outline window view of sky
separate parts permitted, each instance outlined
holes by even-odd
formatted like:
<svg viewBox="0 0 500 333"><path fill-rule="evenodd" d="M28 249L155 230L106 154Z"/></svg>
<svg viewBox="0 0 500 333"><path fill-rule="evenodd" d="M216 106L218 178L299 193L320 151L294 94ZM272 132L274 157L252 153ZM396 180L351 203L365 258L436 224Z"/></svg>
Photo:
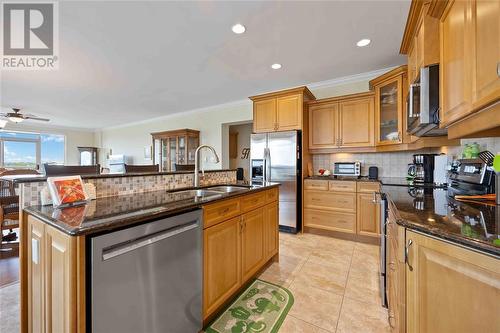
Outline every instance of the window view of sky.
<svg viewBox="0 0 500 333"><path fill-rule="evenodd" d="M44 134L9 132L0 132L0 144L3 145L3 167L19 167L34 168L39 164L47 163L60 164L64 164L64 157L65 137L62 135ZM37 155L37 143L39 143L40 151ZM37 156L40 156L40 160L37 160Z"/></svg>

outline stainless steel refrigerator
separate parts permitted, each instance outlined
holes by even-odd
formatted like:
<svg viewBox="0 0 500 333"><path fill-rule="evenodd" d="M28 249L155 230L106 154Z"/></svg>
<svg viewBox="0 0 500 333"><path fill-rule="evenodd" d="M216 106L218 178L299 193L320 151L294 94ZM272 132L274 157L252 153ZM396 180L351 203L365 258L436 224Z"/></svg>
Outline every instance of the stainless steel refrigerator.
<svg viewBox="0 0 500 333"><path fill-rule="evenodd" d="M286 132L280 132L256 134L251 134L251 150L250 154L251 166L251 178L253 183L264 181L280 183L279 208L279 223L281 231L295 232L300 231L302 223L301 204L302 197L301 184L301 131L288 131Z"/></svg>

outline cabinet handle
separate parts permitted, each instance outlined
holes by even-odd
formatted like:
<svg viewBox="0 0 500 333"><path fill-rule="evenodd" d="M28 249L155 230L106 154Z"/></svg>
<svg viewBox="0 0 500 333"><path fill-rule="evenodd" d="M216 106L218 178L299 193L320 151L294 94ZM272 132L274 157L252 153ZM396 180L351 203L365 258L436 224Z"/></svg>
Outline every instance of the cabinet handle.
<svg viewBox="0 0 500 333"><path fill-rule="evenodd" d="M373 197L372 201L375 205L377 202L377 192L373 192Z"/></svg>
<svg viewBox="0 0 500 333"><path fill-rule="evenodd" d="M395 318L395 317L393 313L389 312L388 317L389 324L391 328L395 328L395 324L394 326L393 321Z"/></svg>
<svg viewBox="0 0 500 333"><path fill-rule="evenodd" d="M219 211L221 212L218 214L223 215L224 215L229 212L229 208L225 208Z"/></svg>
<svg viewBox="0 0 500 333"><path fill-rule="evenodd" d="M497 76L500 77L500 62L498 62L497 65Z"/></svg>
<svg viewBox="0 0 500 333"><path fill-rule="evenodd" d="M405 262L408 266L410 271L413 271L413 267L410 265L409 260L409 250L413 242L410 238L405 248Z"/></svg>
<svg viewBox="0 0 500 333"><path fill-rule="evenodd" d="M389 265L390 269L393 271L397 270L395 268L395 263L394 262L390 262Z"/></svg>

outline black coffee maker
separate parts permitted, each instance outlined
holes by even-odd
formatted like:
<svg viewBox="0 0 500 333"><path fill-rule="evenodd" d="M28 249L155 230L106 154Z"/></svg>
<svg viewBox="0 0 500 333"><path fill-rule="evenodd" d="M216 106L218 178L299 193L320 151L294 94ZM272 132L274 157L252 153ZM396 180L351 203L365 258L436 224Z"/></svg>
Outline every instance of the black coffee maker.
<svg viewBox="0 0 500 333"><path fill-rule="evenodd" d="M435 157L439 154L413 154L413 162L415 169L414 182L418 183L431 184L434 182L434 167Z"/></svg>

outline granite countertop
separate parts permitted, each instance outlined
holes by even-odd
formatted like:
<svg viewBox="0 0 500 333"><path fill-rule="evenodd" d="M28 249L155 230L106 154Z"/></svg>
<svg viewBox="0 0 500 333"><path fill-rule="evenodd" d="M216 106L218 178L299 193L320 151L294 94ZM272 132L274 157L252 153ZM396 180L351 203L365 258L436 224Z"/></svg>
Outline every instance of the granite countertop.
<svg viewBox="0 0 500 333"><path fill-rule="evenodd" d="M25 207L24 211L33 216L69 235L75 236L80 235L87 235L110 230L146 221L170 216L200 208L203 205L232 197L239 196L268 189L280 185L276 183L267 183L259 186L250 185L244 190L228 193L222 193L204 198L194 198L187 193L172 191L157 191L134 194L100 198L81 205L62 208L56 208L51 205L44 206L40 205ZM240 183L228 185L243 185Z"/></svg>
<svg viewBox="0 0 500 333"><path fill-rule="evenodd" d="M397 223L411 230L415 230L427 234L496 256L500 256L500 206L490 206L482 204L459 202L448 196L446 189L421 188L383 185L382 190L389 198L390 208L396 208Z"/></svg>
<svg viewBox="0 0 500 333"><path fill-rule="evenodd" d="M95 174L81 175L81 179L89 179L112 178L128 177L151 176L159 175L186 174L193 174L195 171L175 171L173 172L153 172L131 173L117 173ZM0 176L0 179L8 181L15 183L22 183L39 182L46 181L47 177L43 174L38 175L16 175ZM208 173L213 172L225 172L236 171L236 169L217 169L213 170L205 170L204 172Z"/></svg>

